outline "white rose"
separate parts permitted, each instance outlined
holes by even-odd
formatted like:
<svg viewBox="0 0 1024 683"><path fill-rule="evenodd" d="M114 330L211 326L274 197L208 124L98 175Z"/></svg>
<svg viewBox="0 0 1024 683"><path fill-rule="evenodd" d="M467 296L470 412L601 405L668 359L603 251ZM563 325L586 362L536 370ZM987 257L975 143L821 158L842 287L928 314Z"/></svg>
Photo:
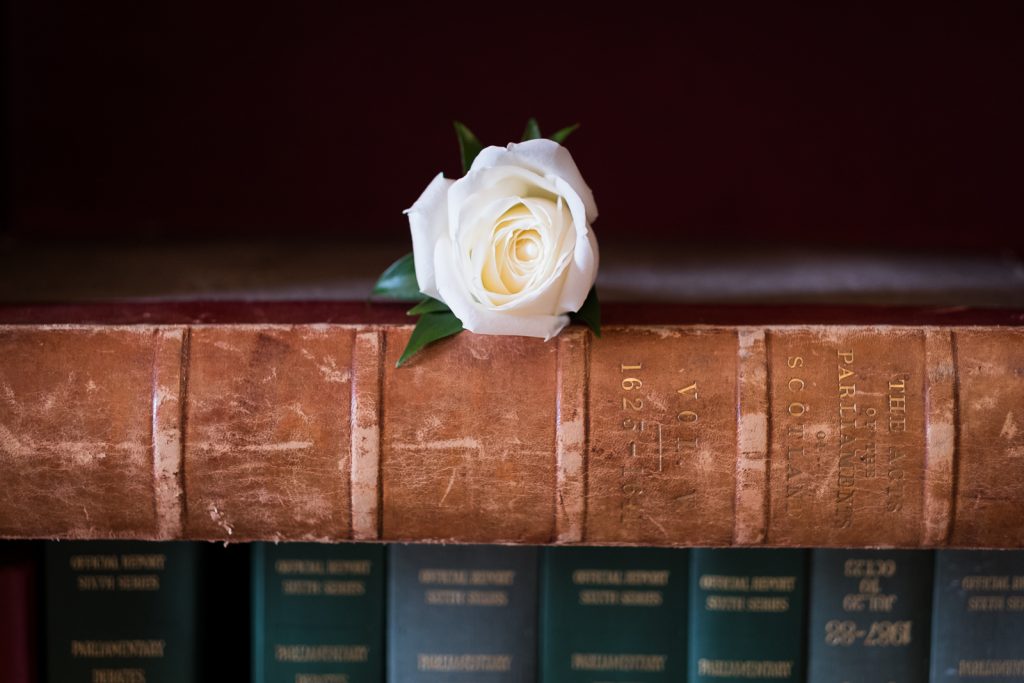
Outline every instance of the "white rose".
<svg viewBox="0 0 1024 683"><path fill-rule="evenodd" d="M568 150L552 140L537 139L502 147L483 148L464 177L453 181L439 174L407 212L409 216L416 273L420 292L444 302L467 329L480 334L522 335L551 339L569 322L568 313L579 310L597 277L598 247L590 225L598 216L592 193L584 181Z"/></svg>

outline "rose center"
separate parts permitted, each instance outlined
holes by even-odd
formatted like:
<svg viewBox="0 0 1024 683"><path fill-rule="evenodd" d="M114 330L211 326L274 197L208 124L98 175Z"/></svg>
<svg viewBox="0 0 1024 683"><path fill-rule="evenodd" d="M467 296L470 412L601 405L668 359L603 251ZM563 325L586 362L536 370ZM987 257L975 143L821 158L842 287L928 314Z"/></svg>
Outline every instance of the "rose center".
<svg viewBox="0 0 1024 683"><path fill-rule="evenodd" d="M487 296L509 297L519 295L535 287L550 275L557 262L558 249L564 241L565 226L572 223L561 214L567 213L559 204L544 198L527 198L505 210L487 231L481 230L486 246L475 259L471 249L470 258L476 260L480 271L480 283Z"/></svg>
<svg viewBox="0 0 1024 683"><path fill-rule="evenodd" d="M521 233L516 238L514 251L516 259L521 262L535 260L540 254L539 235L536 230L529 230Z"/></svg>

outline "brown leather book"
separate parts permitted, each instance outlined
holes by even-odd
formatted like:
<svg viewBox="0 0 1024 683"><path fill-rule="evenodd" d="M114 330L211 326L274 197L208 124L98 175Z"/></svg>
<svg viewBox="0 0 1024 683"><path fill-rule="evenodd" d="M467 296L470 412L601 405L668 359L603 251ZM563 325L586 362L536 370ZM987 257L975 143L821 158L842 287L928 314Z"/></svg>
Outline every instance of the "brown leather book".
<svg viewBox="0 0 1024 683"><path fill-rule="evenodd" d="M0 537L252 540L359 540L579 544L958 547L1024 548L1024 316L1020 312L904 309L743 308L609 305L601 339L576 326L552 340L462 334L433 345L400 370L394 367L412 329L397 307L354 304L223 304L209 303L0 307Z"/></svg>

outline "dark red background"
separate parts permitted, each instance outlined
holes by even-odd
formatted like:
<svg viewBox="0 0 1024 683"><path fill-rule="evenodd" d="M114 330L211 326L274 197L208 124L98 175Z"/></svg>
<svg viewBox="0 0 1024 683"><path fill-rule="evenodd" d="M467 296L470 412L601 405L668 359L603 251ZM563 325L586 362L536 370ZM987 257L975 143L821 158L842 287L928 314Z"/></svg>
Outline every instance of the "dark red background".
<svg viewBox="0 0 1024 683"><path fill-rule="evenodd" d="M1024 243L1022 184L1024 55L1020 3L966 3L913 10L793 7L664 13L640 3L619 3L612 9L549 7L541 3L424 4L354 11L338 3L196 4L170 1L110 4L8 0L6 112L10 191L8 231L18 238L337 236L355 239L408 239L404 210L437 171L458 172L451 119L463 119L486 142L503 143L518 136L528 115L536 115L547 131L578 120L584 125L568 144L594 191L602 214L596 226L601 240L751 242L918 246L1018 246Z"/></svg>

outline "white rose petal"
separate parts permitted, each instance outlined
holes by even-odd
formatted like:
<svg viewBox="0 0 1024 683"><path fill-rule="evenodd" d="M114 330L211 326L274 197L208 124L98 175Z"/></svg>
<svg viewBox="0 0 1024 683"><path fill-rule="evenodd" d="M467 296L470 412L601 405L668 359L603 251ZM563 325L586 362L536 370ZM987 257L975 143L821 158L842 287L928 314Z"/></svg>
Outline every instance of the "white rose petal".
<svg viewBox="0 0 1024 683"><path fill-rule="evenodd" d="M437 175L414 205L408 209L418 283L422 292L446 303L467 329L477 333L532 336L550 339L569 322L568 313L578 311L595 281L598 263L597 241L589 224L598 216L593 197L566 148L550 140L534 140L502 147L489 147L481 151L465 177L452 181Z"/></svg>
<svg viewBox="0 0 1024 683"><path fill-rule="evenodd" d="M433 261L433 246L439 237L447 231L447 224L444 219L447 214L447 191L454 181L444 178L440 172L430 183L415 203L404 212L409 216L412 239L415 268L420 291L427 296L438 298Z"/></svg>
<svg viewBox="0 0 1024 683"><path fill-rule="evenodd" d="M591 191L584 181L571 155L565 147L551 140L537 139L518 143L513 143L504 148L494 146L488 147L481 151L472 164L470 171L480 168L488 168L501 165L529 168L547 177L559 178L569 185L583 201L587 212L587 220L592 223L598 216L598 210Z"/></svg>
<svg viewBox="0 0 1024 683"><path fill-rule="evenodd" d="M469 294L456 266L450 241L443 237L438 243L435 250L435 265L437 266L438 286L442 298L466 329L479 334L513 335L540 337L547 340L559 333L569 322L568 315L532 314L514 315L480 306Z"/></svg>

